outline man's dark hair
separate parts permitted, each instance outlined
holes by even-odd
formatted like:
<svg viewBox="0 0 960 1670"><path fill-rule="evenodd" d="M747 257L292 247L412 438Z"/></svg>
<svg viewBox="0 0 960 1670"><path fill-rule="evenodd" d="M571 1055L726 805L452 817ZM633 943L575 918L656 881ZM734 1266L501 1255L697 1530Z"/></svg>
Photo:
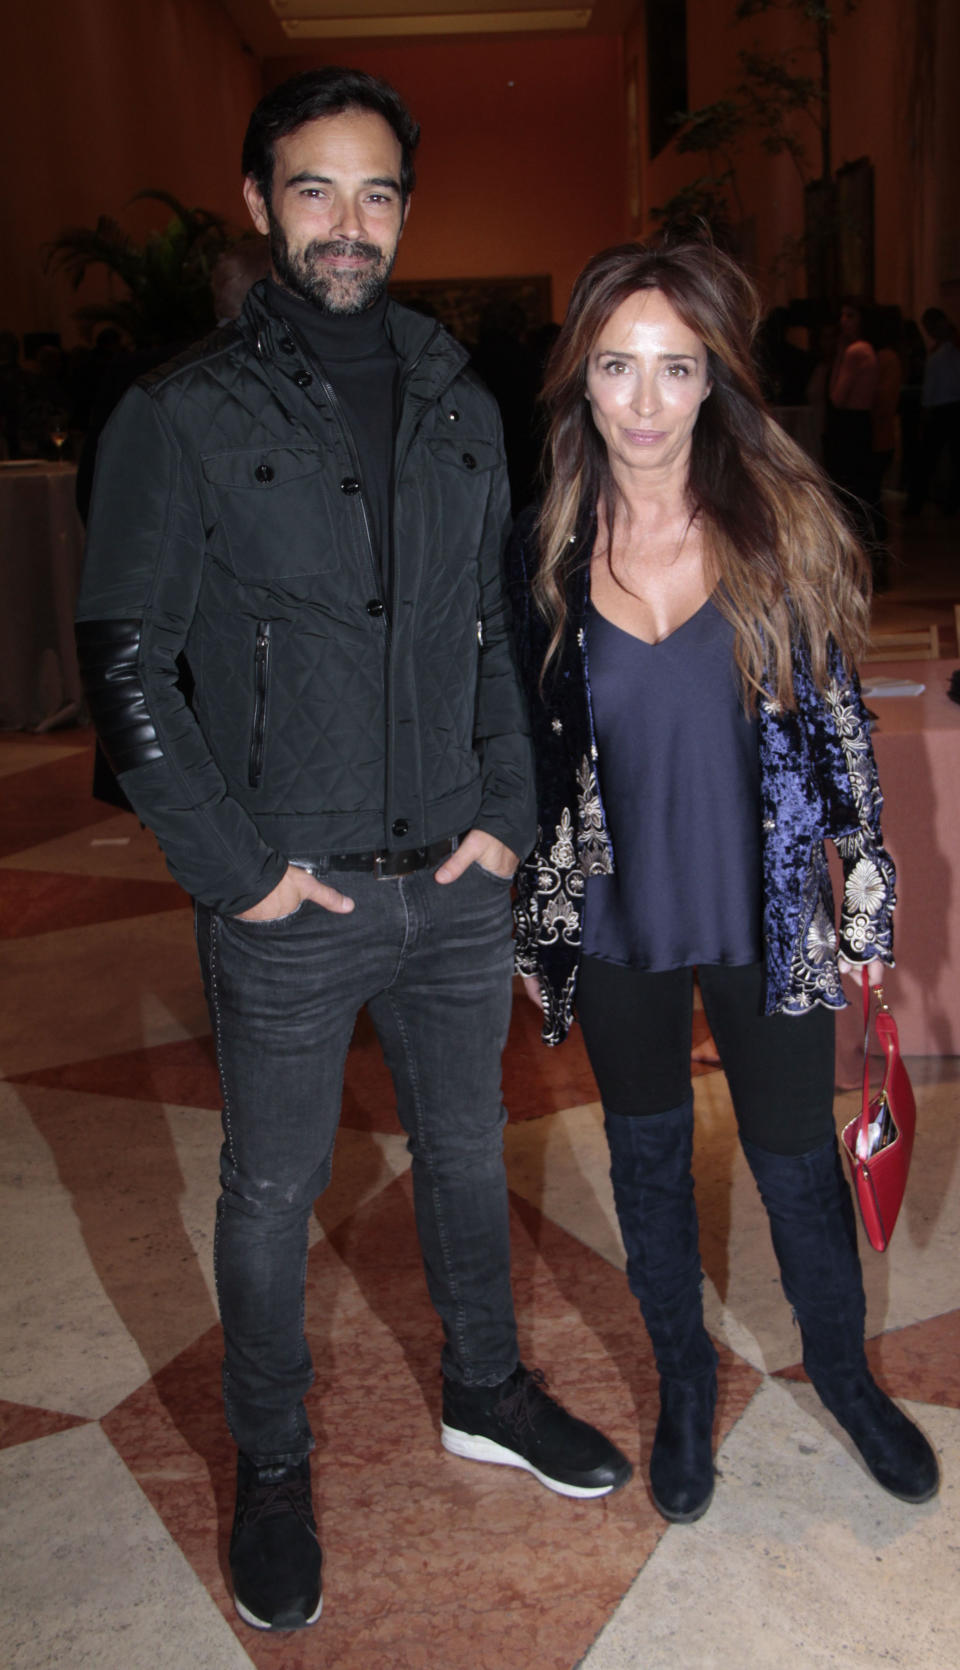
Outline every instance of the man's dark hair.
<svg viewBox="0 0 960 1670"><path fill-rule="evenodd" d="M265 203L271 202L275 142L310 121L354 109L368 110L383 117L395 134L402 151L400 187L405 202L415 186L413 159L421 131L397 92L387 83L358 70L327 66L321 69L306 71L283 82L258 103L251 116L243 143L242 164L244 175L252 176Z"/></svg>

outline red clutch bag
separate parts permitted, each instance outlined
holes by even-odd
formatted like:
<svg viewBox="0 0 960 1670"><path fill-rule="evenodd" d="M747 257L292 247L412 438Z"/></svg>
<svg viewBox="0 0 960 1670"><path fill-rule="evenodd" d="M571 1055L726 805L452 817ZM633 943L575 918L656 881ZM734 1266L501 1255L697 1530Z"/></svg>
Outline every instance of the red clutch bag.
<svg viewBox="0 0 960 1670"><path fill-rule="evenodd" d="M904 1195L913 1146L916 1120L914 1093L900 1053L896 1021L883 999L882 987L875 987L879 1004L874 1029L885 1056L884 1078L879 1092L871 1098L869 1085L870 989L865 968L863 972L864 1054L862 1112L842 1130L842 1140L851 1171L853 1184L868 1240L876 1251L887 1250Z"/></svg>

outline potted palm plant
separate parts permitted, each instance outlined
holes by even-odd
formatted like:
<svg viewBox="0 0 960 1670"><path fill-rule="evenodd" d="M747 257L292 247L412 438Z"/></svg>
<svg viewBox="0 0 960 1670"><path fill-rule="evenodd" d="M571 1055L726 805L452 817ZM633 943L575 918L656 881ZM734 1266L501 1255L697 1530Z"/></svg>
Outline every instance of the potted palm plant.
<svg viewBox="0 0 960 1670"><path fill-rule="evenodd" d="M219 255L235 241L237 235L223 218L203 208L187 208L176 197L162 190L148 189L136 193L130 201L149 200L165 204L172 214L164 229L151 232L140 243L109 215L100 215L94 227L67 227L46 247L45 266L48 271L65 273L76 290L91 267L102 267L122 284L127 293L104 301L83 304L75 310L75 318L89 324L111 324L123 330L139 350L169 343L193 341L214 328L215 322L209 275Z"/></svg>

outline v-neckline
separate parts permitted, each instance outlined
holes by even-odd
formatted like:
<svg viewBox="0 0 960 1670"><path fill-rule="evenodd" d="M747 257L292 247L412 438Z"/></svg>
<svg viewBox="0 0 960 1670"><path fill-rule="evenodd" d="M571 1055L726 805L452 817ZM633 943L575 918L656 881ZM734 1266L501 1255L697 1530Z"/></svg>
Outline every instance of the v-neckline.
<svg viewBox="0 0 960 1670"><path fill-rule="evenodd" d="M591 598L588 606L604 624L628 637L634 642L652 650L660 649L667 645L697 619L712 601L712 596L708 595L700 606L662 638L655 640L648 640L613 621L598 608Z"/></svg>

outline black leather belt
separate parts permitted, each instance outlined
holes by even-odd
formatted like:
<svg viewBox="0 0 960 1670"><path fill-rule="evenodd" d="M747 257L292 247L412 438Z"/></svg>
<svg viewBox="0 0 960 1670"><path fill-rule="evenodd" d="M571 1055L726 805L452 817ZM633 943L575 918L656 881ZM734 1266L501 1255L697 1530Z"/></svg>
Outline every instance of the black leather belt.
<svg viewBox="0 0 960 1670"><path fill-rule="evenodd" d="M388 879L405 875L438 863L457 849L463 836L455 836L442 839L425 846L397 851L382 849L357 853L336 853L325 856L316 866L306 865L321 881L328 872L372 871L377 879Z"/></svg>

